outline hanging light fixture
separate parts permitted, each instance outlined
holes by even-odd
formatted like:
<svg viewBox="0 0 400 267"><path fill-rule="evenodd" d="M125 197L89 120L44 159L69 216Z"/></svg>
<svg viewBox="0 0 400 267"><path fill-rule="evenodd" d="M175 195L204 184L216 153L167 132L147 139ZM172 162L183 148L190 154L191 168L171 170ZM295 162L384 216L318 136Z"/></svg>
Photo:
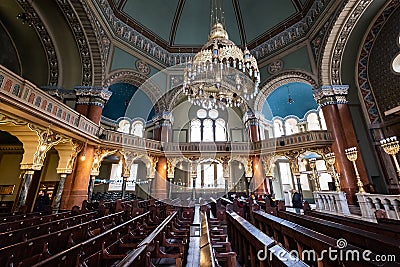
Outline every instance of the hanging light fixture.
<svg viewBox="0 0 400 267"><path fill-rule="evenodd" d="M291 97L290 90L290 89L287 85L288 93L288 103L290 104L294 103L294 99Z"/></svg>
<svg viewBox="0 0 400 267"><path fill-rule="evenodd" d="M195 105L201 106L206 109L232 107L240 107L245 101L249 101L257 95L260 81L260 73L258 68L256 59L252 56L247 48L243 51L230 40L224 26L224 16L221 0L211 0L211 29L208 37L208 41L196 55L192 59L188 60L184 72L183 93L188 96L188 101Z"/></svg>

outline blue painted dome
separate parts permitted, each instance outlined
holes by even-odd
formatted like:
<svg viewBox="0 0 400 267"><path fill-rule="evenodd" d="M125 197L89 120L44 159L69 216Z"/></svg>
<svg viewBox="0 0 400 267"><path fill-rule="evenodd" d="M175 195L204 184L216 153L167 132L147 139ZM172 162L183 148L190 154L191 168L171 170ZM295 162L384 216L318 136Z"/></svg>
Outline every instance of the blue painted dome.
<svg viewBox="0 0 400 267"><path fill-rule="evenodd" d="M293 82L295 83L290 83L280 86L269 95L263 107L263 113L266 119L270 120L274 117L278 116L279 117L284 118L290 115L296 116L300 119L302 119L308 111L317 109L318 105L315 100L312 93L312 89L311 85L299 82Z"/></svg>

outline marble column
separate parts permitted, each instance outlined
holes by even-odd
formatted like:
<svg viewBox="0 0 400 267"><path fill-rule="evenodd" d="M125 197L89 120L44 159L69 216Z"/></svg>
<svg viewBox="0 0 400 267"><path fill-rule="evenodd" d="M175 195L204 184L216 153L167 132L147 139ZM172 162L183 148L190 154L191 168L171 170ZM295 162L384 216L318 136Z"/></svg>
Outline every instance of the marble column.
<svg viewBox="0 0 400 267"><path fill-rule="evenodd" d="M351 147L347 141L346 134L344 129L353 126L350 120L342 121L337 103L343 103L347 92L348 86L323 86L317 89L314 89L314 97L319 105L321 106L327 127L327 128L332 134L334 141L332 149L336 157L336 168L340 174L340 184L341 188L346 194L347 200L349 204L356 204L356 199L355 194L358 190L357 185L357 181L352 163L346 157L345 149Z"/></svg>
<svg viewBox="0 0 400 267"><path fill-rule="evenodd" d="M54 203L53 212L57 213L59 210L61 202L61 200L64 188L66 178L68 174L66 173L61 173L60 176L60 181L58 185L57 191L55 197Z"/></svg>
<svg viewBox="0 0 400 267"><path fill-rule="evenodd" d="M244 124L246 128L248 134L248 138L249 142L256 142L260 141L260 125L259 118L252 112L247 112L244 116L243 118Z"/></svg>
<svg viewBox="0 0 400 267"><path fill-rule="evenodd" d="M34 174L34 170L23 170L23 173L21 174L22 180L22 186L19 195L19 197L14 210L17 211L18 211L25 205L28 193L32 180L32 178Z"/></svg>
<svg viewBox="0 0 400 267"><path fill-rule="evenodd" d="M85 148L78 156L81 159L83 155L85 160L78 160L75 166L75 170L71 176L72 181L70 181L71 185L68 190L66 187L64 191L65 196L69 201L63 205L63 208L69 209L76 205L81 206L83 200L87 200L89 197L90 189L89 184L91 181L91 169L94 157L94 147L88 144ZM81 114L85 116L97 125L100 125L101 116L103 107L110 97L112 93L104 88L103 87L83 86L74 87L77 98L76 105L76 110Z"/></svg>
<svg viewBox="0 0 400 267"><path fill-rule="evenodd" d="M163 112L163 113L155 115L152 119L155 125L154 130L154 140L157 140L163 142L169 142L172 138L172 128L173 118L172 113L168 112Z"/></svg>
<svg viewBox="0 0 400 267"><path fill-rule="evenodd" d="M196 198L196 179L198 178L197 175L197 163L191 163L190 166L190 175L192 179L192 200L195 200Z"/></svg>
<svg viewBox="0 0 400 267"><path fill-rule="evenodd" d="M370 184L367 172L364 163L362 159L360 147L359 147L356 134L354 128L347 99L346 99L348 91L348 85L342 85L338 88L341 88L342 95L340 100L337 104L339 115L343 126L343 131L345 136L348 147L356 147L359 152L359 156L356 161L357 168L360 175L360 178L364 185Z"/></svg>
<svg viewBox="0 0 400 267"><path fill-rule="evenodd" d="M121 199L124 199L126 194L126 188L128 177L122 177L122 186L121 195Z"/></svg>
<svg viewBox="0 0 400 267"><path fill-rule="evenodd" d="M94 188L96 176L92 175L90 176L90 180L88 188L88 202L92 202L93 192L94 192Z"/></svg>
<svg viewBox="0 0 400 267"><path fill-rule="evenodd" d="M257 142L261 141L260 136L260 115L249 111L244 115L243 120L248 133L249 142ZM254 193L257 195L263 195L266 193L264 179L265 181L265 176L262 164L261 165L260 155L256 155L252 158L253 162L253 177Z"/></svg>

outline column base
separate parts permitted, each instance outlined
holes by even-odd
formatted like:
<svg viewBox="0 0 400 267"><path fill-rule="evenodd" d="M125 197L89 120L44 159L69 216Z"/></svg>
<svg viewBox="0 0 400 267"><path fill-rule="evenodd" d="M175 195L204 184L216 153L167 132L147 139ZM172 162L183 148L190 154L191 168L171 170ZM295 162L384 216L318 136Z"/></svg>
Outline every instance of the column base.
<svg viewBox="0 0 400 267"><path fill-rule="evenodd" d="M69 195L69 200L66 206L66 209L71 210L73 206L77 206L81 207L84 200L88 201L88 195L86 190L73 190L75 191L71 191Z"/></svg>
<svg viewBox="0 0 400 267"><path fill-rule="evenodd" d="M341 191L344 191L346 194L347 203L350 205L357 205L357 198L355 194L359 191L358 190L357 188L347 188L341 187Z"/></svg>

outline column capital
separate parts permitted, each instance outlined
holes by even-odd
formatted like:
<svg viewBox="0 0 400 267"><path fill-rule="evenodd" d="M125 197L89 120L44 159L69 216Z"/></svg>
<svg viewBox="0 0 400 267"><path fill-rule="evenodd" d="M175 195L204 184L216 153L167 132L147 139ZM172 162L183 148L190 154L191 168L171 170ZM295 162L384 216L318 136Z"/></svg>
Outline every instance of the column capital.
<svg viewBox="0 0 400 267"><path fill-rule="evenodd" d="M247 127L251 125L259 125L260 120L262 120L264 119L264 115L262 113L258 112L248 111L243 116L243 122L246 126Z"/></svg>
<svg viewBox="0 0 400 267"><path fill-rule="evenodd" d="M319 88L313 89L313 95L318 104L322 107L326 105L344 104L348 104L347 98L349 86L347 85L328 85L326 86L322 86Z"/></svg>
<svg viewBox="0 0 400 267"><path fill-rule="evenodd" d="M76 86L75 88L74 86L75 93L77 97L77 104L80 105L87 105L91 106L91 105L104 107L105 103L108 101L112 94L112 92L107 90L103 87L87 86Z"/></svg>
<svg viewBox="0 0 400 267"><path fill-rule="evenodd" d="M154 115L152 119L153 122L168 121L172 123L173 123L174 119L172 112L166 111L159 113Z"/></svg>

